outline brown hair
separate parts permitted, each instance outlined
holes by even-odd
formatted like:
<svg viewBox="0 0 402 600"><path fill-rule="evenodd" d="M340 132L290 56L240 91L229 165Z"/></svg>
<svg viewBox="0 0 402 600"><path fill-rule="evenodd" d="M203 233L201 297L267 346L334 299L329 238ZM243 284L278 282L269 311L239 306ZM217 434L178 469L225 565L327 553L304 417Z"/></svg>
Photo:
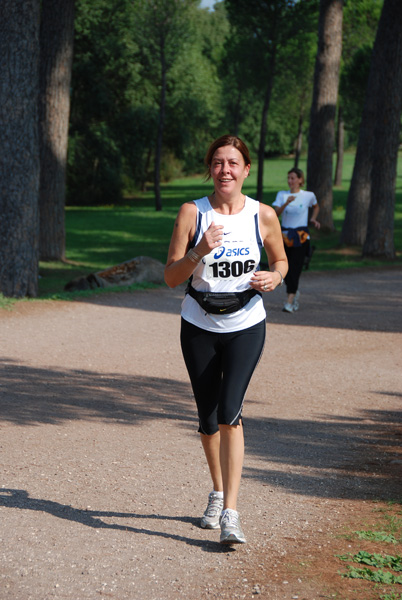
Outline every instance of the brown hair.
<svg viewBox="0 0 402 600"><path fill-rule="evenodd" d="M302 170L298 168L294 167L288 171L288 175L291 173L295 173L298 178L302 180L302 185L304 185L305 181L304 174Z"/></svg>
<svg viewBox="0 0 402 600"><path fill-rule="evenodd" d="M242 155L246 166L251 164L251 160L250 156L249 151L246 145L239 137L227 134L220 137L211 143L204 159L205 164L207 169L206 174L206 182L211 178L210 169L210 164L211 166L213 156L218 149L224 146L232 146L236 148Z"/></svg>

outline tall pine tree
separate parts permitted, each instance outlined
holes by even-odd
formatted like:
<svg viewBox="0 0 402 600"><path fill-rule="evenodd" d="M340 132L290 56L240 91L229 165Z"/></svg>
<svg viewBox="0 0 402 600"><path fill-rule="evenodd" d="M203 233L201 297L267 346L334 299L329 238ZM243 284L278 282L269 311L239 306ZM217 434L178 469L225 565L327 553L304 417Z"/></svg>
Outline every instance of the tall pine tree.
<svg viewBox="0 0 402 600"><path fill-rule="evenodd" d="M378 28L376 40L373 51L373 63L378 67L378 92L374 117L374 144L372 150L371 189L371 197L368 218L367 234L363 248L363 256L378 257L389 259L395 258L394 237L394 218L396 174L402 104L402 4L399 0L385 0Z"/></svg>
<svg viewBox="0 0 402 600"><path fill-rule="evenodd" d="M39 232L38 199L39 185L38 93L39 89L39 44L40 0L2 0L0 26L0 129L2 133L2 141L0 148L0 292L9 297L37 296L38 288Z"/></svg>
<svg viewBox="0 0 402 600"><path fill-rule="evenodd" d="M65 228L64 215L66 191L65 187L70 105L70 90L73 53L74 21L74 8L75 0L42 0L40 39L40 100L39 105L40 161L41 165L39 205L40 209L40 259L45 260L62 260L65 256Z"/></svg>
<svg viewBox="0 0 402 600"><path fill-rule="evenodd" d="M315 193L320 206L320 221L323 229L329 231L334 229L332 213L333 202L332 187L332 163L335 139L335 121L339 81L339 76L342 42L342 32L343 0L320 0L318 43L314 80L313 98L311 110L308 150L307 181L308 189Z"/></svg>

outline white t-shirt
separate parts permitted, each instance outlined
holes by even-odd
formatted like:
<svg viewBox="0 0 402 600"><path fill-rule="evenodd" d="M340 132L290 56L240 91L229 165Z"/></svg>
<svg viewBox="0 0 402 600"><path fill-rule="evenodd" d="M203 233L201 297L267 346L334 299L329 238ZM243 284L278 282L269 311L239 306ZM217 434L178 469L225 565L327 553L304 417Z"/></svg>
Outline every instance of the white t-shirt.
<svg viewBox="0 0 402 600"><path fill-rule="evenodd" d="M295 199L287 205L281 215L281 222L284 229L288 228L307 227L308 225L308 218L309 208L313 207L318 203L315 195L313 192L301 190L297 193L292 193L289 191L279 191L272 206L282 207L285 204L289 196L295 196Z"/></svg>
<svg viewBox="0 0 402 600"><path fill-rule="evenodd" d="M195 246L200 241L204 233L213 221L217 225L224 225L222 246L213 250L201 260L193 273L192 286L199 291L220 293L225 292L240 292L251 289L249 283L254 272L259 268L260 256L263 243L259 228L259 211L260 203L247 196L242 211L234 215L224 215L215 211L206 196L195 201L197 209L197 227L195 236L193 241ZM266 318L266 314L261 296L256 294L241 310L225 315L217 315L206 313L191 295L186 294L182 304L181 314L184 319L205 330L216 332L232 332L242 330L257 324Z"/></svg>

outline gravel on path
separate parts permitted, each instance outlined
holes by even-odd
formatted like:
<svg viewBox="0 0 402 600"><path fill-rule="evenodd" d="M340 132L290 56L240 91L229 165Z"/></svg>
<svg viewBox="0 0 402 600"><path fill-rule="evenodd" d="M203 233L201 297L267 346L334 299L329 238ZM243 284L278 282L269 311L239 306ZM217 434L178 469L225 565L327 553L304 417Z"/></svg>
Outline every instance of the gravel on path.
<svg viewBox="0 0 402 600"><path fill-rule="evenodd" d="M265 598L272 600L321 598L317 584L304 578L288 561L302 544L301 559L315 556L332 544L333 536L346 520L373 500L392 500L402 496L401 479L394 476L402 463L399 443L401 437L402 281L400 269L370 269L359 271L303 274L299 313L283 313L284 290L263 297L267 308L267 341L264 353L247 393L244 412L246 455L238 508L248 543L239 547L221 547L218 532L201 530L198 524L211 486L198 435L195 408L179 345L180 305L184 287L103 295L74 302L20 302L10 311L0 310L0 449L1 453L0 522L0 600L151 600Z"/></svg>

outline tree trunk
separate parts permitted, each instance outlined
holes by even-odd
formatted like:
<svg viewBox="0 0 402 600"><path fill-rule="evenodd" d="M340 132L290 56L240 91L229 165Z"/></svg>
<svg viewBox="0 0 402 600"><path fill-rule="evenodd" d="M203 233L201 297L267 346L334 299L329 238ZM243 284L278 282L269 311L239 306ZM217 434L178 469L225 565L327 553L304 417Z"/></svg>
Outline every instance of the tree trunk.
<svg viewBox="0 0 402 600"><path fill-rule="evenodd" d="M337 145L336 143L337 151L337 157L335 173L334 182L334 186L341 186L342 184L343 163L344 153L344 124L342 110L340 104L338 108L337 133Z"/></svg>
<svg viewBox="0 0 402 600"><path fill-rule="evenodd" d="M300 158L301 154L303 137L303 132L304 110L304 106L302 105L300 109L298 124L298 131L295 146L295 151L294 168L298 168Z"/></svg>
<svg viewBox="0 0 402 600"><path fill-rule="evenodd" d="M150 146L146 155L145 165L144 165L142 182L141 183L141 190L142 192L146 192L147 188L148 175L150 168L151 161L152 155L152 147Z"/></svg>
<svg viewBox="0 0 402 600"><path fill-rule="evenodd" d="M332 185L332 163L335 135L335 119L339 80L339 75L342 41L342 30L343 0L320 0L320 8L318 38L318 46L315 66L313 96L310 121L307 175L308 189L315 193L320 206L320 220L323 231L334 231L332 211L333 204Z"/></svg>
<svg viewBox="0 0 402 600"><path fill-rule="evenodd" d="M40 153L41 166L39 203L40 221L40 256L42 260L63 260L65 256L65 224L64 220L65 200L65 188L70 102L70 90L73 49L74 27L74 0L42 0L40 36L40 90L39 113Z"/></svg>
<svg viewBox="0 0 402 600"><path fill-rule="evenodd" d="M38 288L39 219L38 212L39 174L38 107L39 75L39 40L40 0L2 0L1 5L0 32L0 127L2 140L0 150L0 292L9 297L37 296Z"/></svg>
<svg viewBox="0 0 402 600"><path fill-rule="evenodd" d="M362 246L366 238L368 213L371 195L371 174L373 162L372 156L373 152L375 135L377 102L378 96L381 92L379 80L382 59L378 48L372 56L361 122L353 172L347 200L346 212L340 240L342 244ZM377 39L374 48L378 45Z"/></svg>
<svg viewBox="0 0 402 600"><path fill-rule="evenodd" d="M363 257L380 257L388 259L395 258L394 240L393 236L394 228L395 190L402 101L402 3L398 0L385 0L377 32L376 42L373 52L373 61L378 52L382 59L378 60L379 70L379 93L377 97L375 120L375 143L372 155L371 186L371 197L368 216L367 236L363 248Z"/></svg>
<svg viewBox="0 0 402 600"><path fill-rule="evenodd" d="M263 198L263 176L264 170L265 150L267 130L267 118L272 94L275 66L275 49L273 49L273 53L271 59L267 84L264 101L261 119L260 136L258 152L258 163L257 186L257 200L262 202Z"/></svg>
<svg viewBox="0 0 402 600"><path fill-rule="evenodd" d="M238 136L240 123L241 123L241 119L242 89L238 89L237 91L234 112L233 134L234 136Z"/></svg>
<svg viewBox="0 0 402 600"><path fill-rule="evenodd" d="M155 194L155 205L156 211L162 211L162 205L160 187L160 173L161 169L162 147L165 116L166 100L166 87L167 69L163 47L161 50L161 96L160 103L159 120L156 145L155 158L154 180Z"/></svg>

